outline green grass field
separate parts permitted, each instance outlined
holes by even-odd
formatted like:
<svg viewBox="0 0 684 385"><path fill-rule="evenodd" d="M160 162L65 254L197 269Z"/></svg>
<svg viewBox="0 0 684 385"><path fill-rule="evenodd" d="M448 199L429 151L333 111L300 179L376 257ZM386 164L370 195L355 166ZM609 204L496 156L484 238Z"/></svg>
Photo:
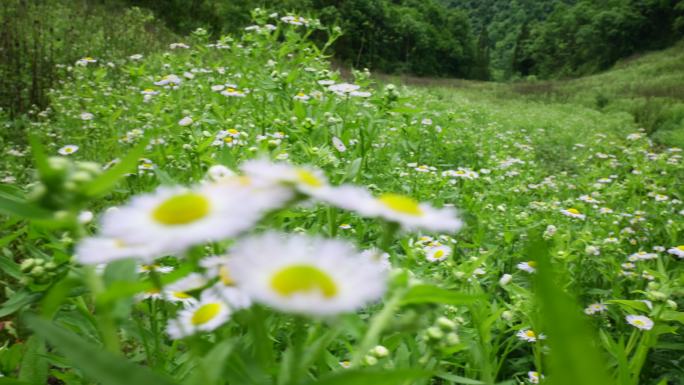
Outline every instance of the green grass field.
<svg viewBox="0 0 684 385"><path fill-rule="evenodd" d="M0 385L77 384L133 385L164 384L296 385L495 384L683 384L684 190L682 103L683 46L628 61L603 74L571 81L502 84L387 78L360 71L347 80L331 69L327 55L307 39L317 24L297 17L275 18L257 13L256 26L242 36L212 42L200 31L161 52L129 57L86 58L62 68L62 85L51 92L49 109L34 112L22 132L6 121L0 172L0 284Z"/></svg>

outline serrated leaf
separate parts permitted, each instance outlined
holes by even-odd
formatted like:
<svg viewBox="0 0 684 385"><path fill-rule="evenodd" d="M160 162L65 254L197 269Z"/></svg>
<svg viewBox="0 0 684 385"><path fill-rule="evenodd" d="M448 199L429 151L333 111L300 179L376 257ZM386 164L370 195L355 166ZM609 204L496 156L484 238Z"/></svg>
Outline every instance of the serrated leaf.
<svg viewBox="0 0 684 385"><path fill-rule="evenodd" d="M45 343L43 339L35 335L30 337L26 344L26 349L25 349L18 378L20 380L33 385L43 385L47 383L48 373L48 363L45 357L46 350L45 347Z"/></svg>

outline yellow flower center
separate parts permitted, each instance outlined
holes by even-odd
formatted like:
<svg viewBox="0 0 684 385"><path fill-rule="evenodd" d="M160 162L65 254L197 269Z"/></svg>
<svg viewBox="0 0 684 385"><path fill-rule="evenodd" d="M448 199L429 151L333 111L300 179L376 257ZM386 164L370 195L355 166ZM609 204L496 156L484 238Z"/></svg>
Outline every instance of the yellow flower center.
<svg viewBox="0 0 684 385"><path fill-rule="evenodd" d="M235 282L230 275L230 273L227 267L223 266L222 265L219 269L218 274L220 279L223 284L227 286L231 286L235 284Z"/></svg>
<svg viewBox="0 0 684 385"><path fill-rule="evenodd" d="M152 215L155 221L165 225L181 225L191 223L203 218L210 212L210 201L205 197L196 193L188 192L171 197L166 200L156 207Z"/></svg>
<svg viewBox="0 0 684 385"><path fill-rule="evenodd" d="M675 247L679 250L684 251L684 245L680 245L680 246Z"/></svg>
<svg viewBox="0 0 684 385"><path fill-rule="evenodd" d="M301 92L296 95L299 97L304 97L307 95Z"/></svg>
<svg viewBox="0 0 684 385"><path fill-rule="evenodd" d="M144 92L149 93L155 92L153 91L155 90L148 88L144 90Z"/></svg>
<svg viewBox="0 0 684 385"><path fill-rule="evenodd" d="M527 263L529 267L536 268L537 266L537 265L536 261L528 261Z"/></svg>
<svg viewBox="0 0 684 385"><path fill-rule="evenodd" d="M297 293L301 293L320 292L325 298L333 298L337 293L338 289L333 279L325 272L313 266L307 265L292 265L282 269L275 274L271 280L271 287L282 296L289 297Z"/></svg>
<svg viewBox="0 0 684 385"><path fill-rule="evenodd" d="M200 306L194 313L191 319L191 323L196 326L204 324L208 322L217 316L221 309L221 305L217 303L210 303Z"/></svg>
<svg viewBox="0 0 684 385"><path fill-rule="evenodd" d="M568 208L566 211L569 213L576 215L579 215L580 214L579 210L578 210L574 208Z"/></svg>
<svg viewBox="0 0 684 385"><path fill-rule="evenodd" d="M235 129L230 129L226 131L231 135L238 135L239 133L239 131Z"/></svg>
<svg viewBox="0 0 684 385"><path fill-rule="evenodd" d="M160 267L159 265L155 264L151 265L141 265L141 270L144 271L153 271Z"/></svg>
<svg viewBox="0 0 684 385"><path fill-rule="evenodd" d="M302 183L311 187L318 188L323 186L323 184L319 178L310 171L303 169L297 169L296 172L298 180Z"/></svg>
<svg viewBox="0 0 684 385"><path fill-rule="evenodd" d="M178 291L174 292L172 294L175 298L182 299L186 299L191 298L191 296L184 292Z"/></svg>
<svg viewBox="0 0 684 385"><path fill-rule="evenodd" d="M422 209L419 207L419 203L415 200L411 198L402 195L389 193L390 194L384 194L379 197L379 201L392 210L400 213L405 214L416 216L421 216L423 213Z"/></svg>
<svg viewBox="0 0 684 385"><path fill-rule="evenodd" d="M234 92L237 90L233 88L228 87L230 88L227 88L227 91L230 92Z"/></svg>
<svg viewBox="0 0 684 385"><path fill-rule="evenodd" d="M440 249L441 250L437 250L434 254L435 259L436 258L440 258L444 255L444 251Z"/></svg>
<svg viewBox="0 0 684 385"><path fill-rule="evenodd" d="M229 136L228 136L224 138L224 142L228 143L232 143L233 141L233 137Z"/></svg>
<svg viewBox="0 0 684 385"><path fill-rule="evenodd" d="M643 326L646 324L640 319L635 319L634 321L633 319L633 324L639 326Z"/></svg>
<svg viewBox="0 0 684 385"><path fill-rule="evenodd" d="M525 333L526 336L530 338L535 338L536 336L536 334L531 330L527 330Z"/></svg>

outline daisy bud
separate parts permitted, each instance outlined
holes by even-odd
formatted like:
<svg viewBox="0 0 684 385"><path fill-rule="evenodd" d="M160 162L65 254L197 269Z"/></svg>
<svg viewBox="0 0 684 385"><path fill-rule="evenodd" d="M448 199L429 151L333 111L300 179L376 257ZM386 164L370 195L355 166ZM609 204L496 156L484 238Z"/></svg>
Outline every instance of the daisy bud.
<svg viewBox="0 0 684 385"><path fill-rule="evenodd" d="M20 266L20 270L25 273L31 270L35 265L35 261L33 258L29 258L22 261L22 262Z"/></svg>
<svg viewBox="0 0 684 385"><path fill-rule="evenodd" d="M656 301L662 301L667 299L667 295L664 293L657 291L650 291L646 292L646 294L649 299Z"/></svg>
<svg viewBox="0 0 684 385"><path fill-rule="evenodd" d="M377 358L383 358L388 356L389 354L389 350L385 347L381 345L376 345L370 352L371 355L376 357Z"/></svg>
<svg viewBox="0 0 684 385"><path fill-rule="evenodd" d="M42 276L45 272L45 268L41 266L35 266L31 271L29 274L34 277L37 278Z"/></svg>
<svg viewBox="0 0 684 385"><path fill-rule="evenodd" d="M440 340L444 337L444 333L439 327L433 326L428 328L426 332L429 339L436 340Z"/></svg>
<svg viewBox="0 0 684 385"><path fill-rule="evenodd" d="M460 339L458 335L454 332L453 332L446 334L445 342L447 346L452 346L456 345L460 343Z"/></svg>
<svg viewBox="0 0 684 385"><path fill-rule="evenodd" d="M378 362L377 358L373 356L369 355L368 355L364 357L363 363L368 366L373 366L377 364Z"/></svg>
<svg viewBox="0 0 684 385"><path fill-rule="evenodd" d="M457 328L457 324L453 321L445 317L439 317L436 322L437 326L446 331L452 331L456 329Z"/></svg>
<svg viewBox="0 0 684 385"><path fill-rule="evenodd" d="M678 309L677 308L677 303L675 301L671 300L667 300L666 302L666 306L671 309L674 310Z"/></svg>
<svg viewBox="0 0 684 385"><path fill-rule="evenodd" d="M507 321L511 321L513 318L513 312L509 311L504 311L501 316L502 316L503 319Z"/></svg>

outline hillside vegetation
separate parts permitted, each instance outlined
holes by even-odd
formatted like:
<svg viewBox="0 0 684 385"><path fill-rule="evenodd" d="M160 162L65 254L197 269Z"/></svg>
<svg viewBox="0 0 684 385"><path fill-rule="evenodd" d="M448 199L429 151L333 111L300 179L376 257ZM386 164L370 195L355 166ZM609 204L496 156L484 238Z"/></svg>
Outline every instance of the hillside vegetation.
<svg viewBox="0 0 684 385"><path fill-rule="evenodd" d="M624 105L663 98L677 105L677 92L656 96L638 93L666 83L646 78L626 92L625 87L644 74L676 70L680 47L627 62L604 74L582 80L507 84L461 81L425 87L376 82L369 71L352 71L347 79L331 67L330 59L338 30L305 16L257 9L246 33L215 38L201 28L157 51L152 49L141 56L83 57L59 74L60 85L47 93L50 108L36 108L24 131L2 137L0 174L0 384L13 385L333 385L660 385L681 383L684 373L684 174L681 148L654 143Z"/></svg>

